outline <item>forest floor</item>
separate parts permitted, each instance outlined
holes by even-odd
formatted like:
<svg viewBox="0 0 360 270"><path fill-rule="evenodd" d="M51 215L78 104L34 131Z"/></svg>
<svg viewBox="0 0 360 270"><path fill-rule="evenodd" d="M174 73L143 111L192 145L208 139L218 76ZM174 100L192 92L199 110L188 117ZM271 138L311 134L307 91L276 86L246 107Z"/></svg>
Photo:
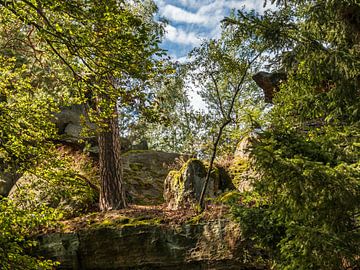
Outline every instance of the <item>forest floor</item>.
<svg viewBox="0 0 360 270"><path fill-rule="evenodd" d="M164 205L130 205L125 209L102 212L96 212L83 215L72 219L62 221L54 228L44 230L48 232L68 232L91 228L95 228L103 226L127 226L150 225L170 225L193 224L206 221L219 219L229 215L229 208L222 204L211 204L213 205L208 205L204 212L199 213L193 209L170 210Z"/></svg>

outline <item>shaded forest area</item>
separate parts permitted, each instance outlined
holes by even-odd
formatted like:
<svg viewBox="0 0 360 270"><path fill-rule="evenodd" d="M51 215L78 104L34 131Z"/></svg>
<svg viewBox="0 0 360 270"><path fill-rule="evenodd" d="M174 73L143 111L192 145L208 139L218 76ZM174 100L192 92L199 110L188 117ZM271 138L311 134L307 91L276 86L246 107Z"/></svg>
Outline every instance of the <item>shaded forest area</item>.
<svg viewBox="0 0 360 270"><path fill-rule="evenodd" d="M61 1L0 0L0 192L0 269L54 269L59 263L30 253L37 244L35 235L56 230L62 226L69 228L103 221L116 213L127 214L126 223L145 225L137 213L148 215L152 224L218 219L225 211L241 228L241 234L260 250L261 263L265 269L360 269L360 5L358 0L280 0L264 1L277 6L260 14L255 11L235 10L221 22L222 30L219 39L208 39L190 52L187 63L175 63L161 47L166 21L154 19L157 9L152 1L91 0ZM192 89L196 89L206 105L204 110L195 109L190 101Z"/></svg>

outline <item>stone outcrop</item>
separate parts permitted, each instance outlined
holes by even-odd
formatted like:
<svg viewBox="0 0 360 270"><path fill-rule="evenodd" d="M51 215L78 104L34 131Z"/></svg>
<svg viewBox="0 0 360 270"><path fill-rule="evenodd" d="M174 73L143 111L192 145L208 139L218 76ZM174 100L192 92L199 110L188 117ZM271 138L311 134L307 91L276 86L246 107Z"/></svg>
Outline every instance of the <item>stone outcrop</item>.
<svg viewBox="0 0 360 270"><path fill-rule="evenodd" d="M255 171L253 163L254 162L253 157L250 156L249 148L250 148L253 142L257 136L255 132L243 138L238 145L235 152L234 158L229 168L229 173L236 188L241 192L248 191L252 189L252 181L258 177L258 173Z"/></svg>
<svg viewBox="0 0 360 270"><path fill-rule="evenodd" d="M282 82L286 80L287 76L288 75L284 72L276 72L270 73L261 71L252 76L253 79L259 87L263 89L265 98L265 102L271 103L275 93L279 90L279 86Z"/></svg>
<svg viewBox="0 0 360 270"><path fill-rule="evenodd" d="M55 114L55 124L57 128L60 135L62 135L61 140L66 142L77 143L80 139L84 139L90 141L95 141L95 136L84 136L82 133L84 124L91 131L95 131L95 125L85 120L87 118L85 117L86 113L85 106L80 104L76 104L66 107L62 108L62 109L59 113Z"/></svg>
<svg viewBox="0 0 360 270"><path fill-rule="evenodd" d="M220 219L200 224L190 224L176 225L154 224L131 226L125 224L118 226L106 226L67 233L53 233L38 237L39 243L35 254L61 262L59 269L87 270L94 269L123 270L134 269L155 269L159 270L172 269L183 269L192 270L209 269L218 270L232 269L236 270L247 269L266 269L262 266L254 264L257 253L252 249L250 244L241 237L239 225L224 219Z"/></svg>
<svg viewBox="0 0 360 270"><path fill-rule="evenodd" d="M165 179L164 188L164 198L168 208L171 209L178 209L191 207L195 207L199 202L200 195L206 178L207 170L206 166L199 160L195 159L191 159L178 171L171 171ZM227 188L226 184L228 184L225 179L222 178L218 168L214 168L206 189L205 198L214 198Z"/></svg>
<svg viewBox="0 0 360 270"><path fill-rule="evenodd" d="M60 141L77 145L79 144L79 141L85 141L91 145L87 149L87 151L93 153L98 154L98 150L97 141L95 134L96 130L96 125L88 121L86 115L86 110L85 105L76 104L66 107L62 108L59 113L55 114L55 118L54 122L57 128L58 132L60 136ZM127 138L121 137L121 151L126 152L132 150L148 150L149 148L146 140L142 140L137 144L133 143ZM84 128L88 131L86 135L84 133Z"/></svg>
<svg viewBox="0 0 360 270"><path fill-rule="evenodd" d="M10 192L12 188L20 177L21 177L21 174L14 172L5 172L0 170L0 196L2 196L7 197Z"/></svg>
<svg viewBox="0 0 360 270"><path fill-rule="evenodd" d="M159 151L147 150L133 150L122 155L124 180L125 184L125 188L128 194L131 203L150 205L160 204L164 202L163 195L163 191L164 181L168 174L171 166L175 163L177 159L188 159L188 157L175 153L168 153Z"/></svg>

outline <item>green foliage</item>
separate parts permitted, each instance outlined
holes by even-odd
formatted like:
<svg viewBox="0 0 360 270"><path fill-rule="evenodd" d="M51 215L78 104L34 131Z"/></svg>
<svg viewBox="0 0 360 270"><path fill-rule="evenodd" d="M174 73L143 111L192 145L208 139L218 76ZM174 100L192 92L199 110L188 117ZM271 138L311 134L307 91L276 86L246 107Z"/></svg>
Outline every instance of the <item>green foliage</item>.
<svg viewBox="0 0 360 270"><path fill-rule="evenodd" d="M148 142L152 149L154 149L171 152L189 153L193 153L196 148L199 135L199 126L202 126L201 119L202 121L201 113L196 112L190 104L186 74L183 66L176 66L175 73L168 76L161 81L152 85L154 93L154 101L151 107L151 114L141 118L132 125L123 127L128 128L129 132L128 136L131 138L144 138Z"/></svg>
<svg viewBox="0 0 360 270"><path fill-rule="evenodd" d="M51 147L49 142L51 138L55 138L55 131L54 124L51 123L52 113L55 109L55 101L47 94L40 89L33 86L31 78L26 77L26 66L15 67L15 58L9 58L0 56L0 110L1 114L0 125L0 134L1 138L0 145L0 156L1 166L3 170L13 168L22 169L33 165L42 158L47 156L48 148Z"/></svg>
<svg viewBox="0 0 360 270"><path fill-rule="evenodd" d="M206 154L208 154L212 149L220 128L225 123L227 123L222 131L222 135L219 144L219 155L224 154L233 153L236 145L242 133L252 129L261 122L263 105L260 93L251 78L251 74L257 70L261 59L261 54L246 44L234 43L230 31L223 29L221 38L217 40L212 40L206 41L190 53L191 62L188 65L188 74L193 83L198 89L198 93L205 102L207 107L203 114L205 115L202 119L206 135L202 139Z"/></svg>
<svg viewBox="0 0 360 270"><path fill-rule="evenodd" d="M41 258L28 255L30 250L36 246L36 241L31 239L31 236L35 235L40 229L51 225L56 218L56 213L45 207L41 207L37 212L17 208L12 201L4 198L0 199L0 268L6 270L54 269L52 268L58 264L49 260L45 260Z"/></svg>
<svg viewBox="0 0 360 270"><path fill-rule="evenodd" d="M20 208L36 211L41 204L51 208L62 214L62 218L68 218L78 216L96 208L96 203L99 196L99 191L98 174L95 162L91 158L80 152L72 151L63 147L53 152L53 158L48 160L37 167L24 174L18 182L16 190L11 194L11 198L15 201Z"/></svg>
<svg viewBox="0 0 360 270"><path fill-rule="evenodd" d="M251 153L258 173L250 203L242 203L233 210L243 227L244 233L256 241L269 255L269 263L276 269L353 269L359 266L360 240L359 220L360 200L360 156L359 141L360 137L359 114L360 101L359 88L359 27L353 21L360 17L360 7L358 1L277 1L278 10L266 12L263 16L253 13L239 11L237 19L224 20L237 36L248 39L254 47L269 52L269 62L272 69L284 69L288 74L288 78L274 98L274 106L269 116L269 127L259 133L257 141L252 146Z"/></svg>

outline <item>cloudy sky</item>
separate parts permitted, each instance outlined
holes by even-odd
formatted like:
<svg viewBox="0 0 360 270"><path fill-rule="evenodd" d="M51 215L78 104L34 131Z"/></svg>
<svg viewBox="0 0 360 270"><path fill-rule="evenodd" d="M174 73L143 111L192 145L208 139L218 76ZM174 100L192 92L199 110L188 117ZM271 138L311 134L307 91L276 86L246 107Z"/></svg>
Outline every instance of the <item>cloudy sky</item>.
<svg viewBox="0 0 360 270"><path fill-rule="evenodd" d="M168 50L169 54L174 58L180 61L184 60L187 54L191 49L200 44L202 39L215 37L219 35L220 31L220 21L229 14L232 9L240 9L244 7L247 9L255 9L261 13L263 10L263 0L154 0L158 7L160 16L165 18L170 22L166 28L167 33L163 43L163 47Z"/></svg>

